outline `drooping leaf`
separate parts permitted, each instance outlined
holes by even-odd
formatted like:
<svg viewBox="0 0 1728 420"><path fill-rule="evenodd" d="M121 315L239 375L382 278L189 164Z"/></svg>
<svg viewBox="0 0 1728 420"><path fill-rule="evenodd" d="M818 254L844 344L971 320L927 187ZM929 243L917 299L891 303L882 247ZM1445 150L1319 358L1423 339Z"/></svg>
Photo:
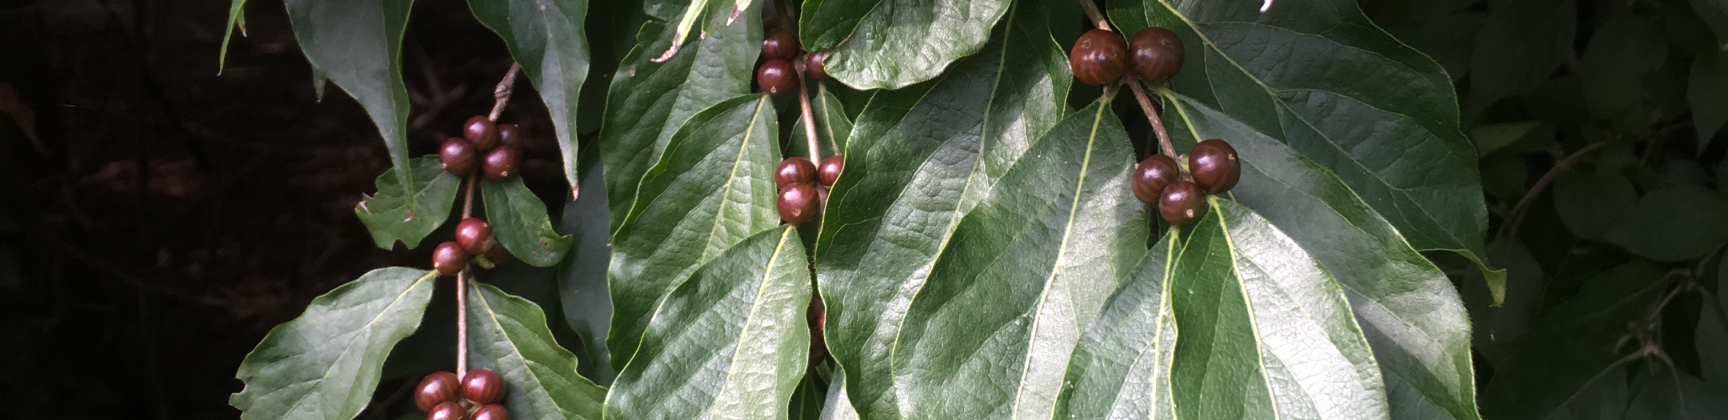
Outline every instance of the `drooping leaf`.
<svg viewBox="0 0 1728 420"><path fill-rule="evenodd" d="M315 299L301 316L273 328L240 365L237 377L246 384L244 389L230 396L229 403L241 410L244 419L316 418L347 419L355 417L371 400L386 358L395 344L417 329L432 294L436 272L400 267L391 267L374 270Z"/></svg>
<svg viewBox="0 0 1728 420"><path fill-rule="evenodd" d="M1174 234L1169 234L1155 244L1108 303L1099 318L1092 323L1074 350L1067 375L1067 387L1058 401L1057 418L1082 419L1117 418L1158 419L1175 419L1171 374L1177 336L1176 323L1171 305L1171 270L1178 251Z"/></svg>
<svg viewBox="0 0 1728 420"><path fill-rule="evenodd" d="M469 0L468 4L477 20L500 36L525 75L533 82L551 117L563 156L563 171L575 197L579 183L577 130L581 90L588 73L590 57L588 43L584 30L589 0Z"/></svg>
<svg viewBox="0 0 1728 420"><path fill-rule="evenodd" d="M611 256L611 251L605 189L598 155L591 145L581 154L581 190L586 192L564 206L564 215L560 219L561 231L571 236L574 241L570 251L559 266L558 286L564 320L579 338L581 345L576 349L581 362L581 373L602 386L610 385L617 372L611 366L609 350L605 344L612 313L612 307L606 281L606 272Z"/></svg>
<svg viewBox="0 0 1728 420"><path fill-rule="evenodd" d="M1728 121L1728 95L1718 94L1728 91L1728 55L1720 52L1701 52L1694 58L1690 73L1687 93L1688 103L1692 111L1698 139L1698 153L1702 154L1709 145L1711 140Z"/></svg>
<svg viewBox="0 0 1728 420"><path fill-rule="evenodd" d="M467 293L468 347L469 369L488 368L500 373L507 385L503 404L513 419L572 419L599 420L606 390L577 374L577 357L556 343L541 309L530 301L504 292L491 285L471 280Z"/></svg>
<svg viewBox="0 0 1728 420"><path fill-rule="evenodd" d="M247 0L232 0L229 13L229 18L224 28L223 40L219 48L218 73L224 68L227 49L235 29L239 30L243 36L246 29L244 14L244 7Z"/></svg>
<svg viewBox="0 0 1728 420"><path fill-rule="evenodd" d="M731 24L726 24L728 12L719 10L710 12L707 37L693 39L668 61L658 63L650 62L671 45L673 30L662 20L648 20L636 36L640 42L624 59L610 85L604 122L597 140L604 163L612 230L616 233L638 200L638 186L650 167L660 162L671 138L692 115L724 100L749 93L762 37L760 5L749 8ZM674 1L643 6L656 17L679 13L685 3Z"/></svg>
<svg viewBox="0 0 1728 420"><path fill-rule="evenodd" d="M1011 6L1009 0L809 0L804 2L799 17L799 39L807 51L830 51L824 63L826 74L838 81L858 89L897 89L937 77L953 62L978 52L990 39L990 30Z"/></svg>
<svg viewBox="0 0 1728 420"><path fill-rule="evenodd" d="M812 118L815 122L818 147L821 156L827 156L839 153L844 153L846 141L853 126L838 98L824 86L811 91ZM791 137L782 146L787 156L807 156L809 147L803 119L799 118L793 123L790 133ZM806 79L806 83L816 83L815 81Z"/></svg>
<svg viewBox="0 0 1728 420"><path fill-rule="evenodd" d="M1607 240L1635 254L1660 261L1680 261L1701 257L1728 239L1728 198L1719 192L1697 185L1683 184L1649 192L1639 199L1638 204L1607 232Z"/></svg>
<svg viewBox="0 0 1728 420"><path fill-rule="evenodd" d="M614 367L620 369L629 362L660 301L702 265L751 235L777 226L781 222L775 209L776 189L770 174L781 156L776 140L778 127L768 95L739 96L696 114L670 139L666 154L645 176L640 187L641 198L624 224L612 237L613 253L607 275L614 311L607 339Z"/></svg>
<svg viewBox="0 0 1728 420"><path fill-rule="evenodd" d="M346 0L286 0L285 4L299 47L314 69L314 81L327 78L355 99L367 112L380 133L397 174L403 178L398 183L404 197L413 196L411 180L415 179L408 154L407 133L409 102L401 66L401 45L413 0L350 1Z"/></svg>
<svg viewBox="0 0 1728 420"><path fill-rule="evenodd" d="M1529 330L1530 325L1536 321L1544 308L1546 279L1542 267L1527 247L1514 236L1501 236L1490 243L1488 249L1490 261L1508 271L1508 285L1505 295L1497 305L1484 283L1475 279L1473 275L1462 276L1468 282L1460 286L1470 317L1474 345L1477 351L1492 364L1503 362L1510 352L1506 343L1511 342Z"/></svg>
<svg viewBox="0 0 1728 420"><path fill-rule="evenodd" d="M1310 258L1292 239L1244 206L1213 196L1209 213L1184 236L1180 253L1171 263L1173 306L1178 333L1172 378L1178 416L1188 418L1389 418L1389 409L1379 367L1339 283L1316 261Z"/></svg>
<svg viewBox="0 0 1728 420"><path fill-rule="evenodd" d="M1599 170L1592 173L1566 173L1556 178L1553 187L1555 210L1570 231L1580 238L1606 242L1610 229L1632 212L1637 204L1637 194L1631 182L1617 170Z"/></svg>
<svg viewBox="0 0 1728 420"><path fill-rule="evenodd" d="M426 156L410 161L414 171L414 183L405 189L413 195L405 196L400 193L406 190L399 185L404 176L394 168L380 175L375 182L377 192L371 196L363 196L362 202L355 207L355 214L367 228L377 246L384 249L391 249L396 241L400 241L410 249L419 247L419 242L448 219L461 183L461 178L449 173L442 168L437 156Z"/></svg>
<svg viewBox="0 0 1728 420"><path fill-rule="evenodd" d="M549 267L558 263L571 245L571 238L567 235L561 235L553 229L545 204L523 184L521 177L517 176L503 181L482 180L481 191L486 211L487 220L497 241L519 260L538 267Z"/></svg>
<svg viewBox="0 0 1728 420"><path fill-rule="evenodd" d="M705 264L669 294L657 309L631 361L620 373L605 404L608 418L698 418L783 419L808 362L809 330L803 320L811 295L808 261L795 229L789 226L763 232L742 241Z"/></svg>

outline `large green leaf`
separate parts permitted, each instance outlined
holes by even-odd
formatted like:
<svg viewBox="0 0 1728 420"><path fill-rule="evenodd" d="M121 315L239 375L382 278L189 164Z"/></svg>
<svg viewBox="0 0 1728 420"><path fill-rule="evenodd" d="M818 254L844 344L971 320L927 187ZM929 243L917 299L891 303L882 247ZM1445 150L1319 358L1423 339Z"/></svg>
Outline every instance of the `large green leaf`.
<svg viewBox="0 0 1728 420"><path fill-rule="evenodd" d="M606 339L612 316L612 307L606 281L606 271L610 260L611 250L605 190L599 158L590 145L581 155L581 190L589 192L564 205L564 214L560 221L561 231L573 237L572 248L558 268L558 289L565 323L579 336L580 343L575 350L582 361L580 372L602 386L611 384L616 372L611 365Z"/></svg>
<svg viewBox="0 0 1728 420"><path fill-rule="evenodd" d="M355 209L356 215L367 228L377 246L384 249L391 249L394 243L399 240L410 249L418 247L421 240L448 219L462 179L445 171L436 156L425 156L412 161L414 183L406 189L413 194L411 199L401 194L404 190L399 185L401 180L406 179L398 170L390 169L375 180L377 191L373 196L364 196Z"/></svg>
<svg viewBox="0 0 1728 420"><path fill-rule="evenodd" d="M537 305L525 299L506 293L491 285L471 280L467 291L468 353L469 369L482 368L493 369L505 379L507 389L503 403L513 418L546 420L557 419L599 420L606 390L577 374L577 357L556 343L543 312Z"/></svg>
<svg viewBox="0 0 1728 420"><path fill-rule="evenodd" d="M575 197L579 184L577 130L581 90L590 65L589 48L584 29L588 0L469 0L468 4L477 20L499 35L504 41L512 56L532 82L547 108L555 127L563 157L563 171Z"/></svg>
<svg viewBox="0 0 1728 420"><path fill-rule="evenodd" d="M823 408L820 418L824 420L855 420L860 419L847 394L844 369L836 368L834 376L829 386L824 401Z"/></svg>
<svg viewBox="0 0 1728 420"><path fill-rule="evenodd" d="M1185 236L1169 270L1174 294L1173 306L1178 333L1172 378L1178 415L1188 418L1389 418L1389 409L1380 371L1369 346L1355 320L1342 287L1318 262L1310 258L1294 241L1251 210L1232 201L1210 197L1211 211Z"/></svg>
<svg viewBox="0 0 1728 420"><path fill-rule="evenodd" d="M976 53L990 40L990 30L1010 7L1010 0L806 0L800 13L799 24L800 39L805 49L811 51L829 50L825 63L826 74L845 84L860 89L897 89L937 77L953 62Z"/></svg>
<svg viewBox="0 0 1728 420"><path fill-rule="evenodd" d="M1452 85L1440 65L1374 27L1350 0L1333 0L1276 6L1263 14L1257 11L1258 2L1146 0L1111 4L1110 17L1127 34L1152 25L1174 29L1188 46L1184 69L1173 81L1175 90L1285 144L1332 171L1361 198L1395 226L1417 250L1450 250L1482 263L1487 216L1483 201L1474 146L1462 134Z"/></svg>
<svg viewBox="0 0 1728 420"><path fill-rule="evenodd" d="M571 237L557 233L553 228L545 204L524 185L520 176L501 181L481 180L481 188L487 219L498 242L520 260L537 267L549 267L558 263L571 245Z"/></svg>
<svg viewBox="0 0 1728 420"><path fill-rule="evenodd" d="M1535 89L1549 79L1571 50L1578 20L1577 2L1558 0L1526 0L1522 1L1489 1L1487 19L1477 34L1470 62L1469 116L1471 120L1500 99Z"/></svg>
<svg viewBox="0 0 1728 420"><path fill-rule="evenodd" d="M821 284L828 312L827 340L835 358L846 371L850 400L864 418L1051 418L1071 351L1085 326L1097 316L1121 276L1144 254L1148 212L1133 198L1126 180L1134 161L1132 147L1106 101L1099 101L1063 120L1012 165L990 193L960 220L932 266L913 258L863 265L860 269L917 268L910 279L899 274L873 281L863 275L844 282L824 278ZM951 207L934 208L946 213Z"/></svg>
<svg viewBox="0 0 1728 420"><path fill-rule="evenodd" d="M1178 331L1172 308L1171 270L1177 253L1175 234L1163 237L1146 255L1136 269L1111 299L1098 319L1092 323L1074 350L1067 374L1067 387L1058 401L1057 418L1082 419L1112 418L1175 419L1175 413L1171 377Z"/></svg>
<svg viewBox="0 0 1728 420"><path fill-rule="evenodd" d="M633 214L612 237L613 251L608 276L614 311L607 341L615 369L628 364L659 302L697 268L748 237L780 224L775 208L776 190L770 174L781 157L776 140L778 127L768 95L743 95L720 103L696 115L670 139L666 155L642 178L640 202L631 210Z"/></svg>
<svg viewBox="0 0 1728 420"><path fill-rule="evenodd" d="M674 34L663 20L650 20L643 25L636 38L641 42L624 58L610 86L604 122L597 140L604 163L612 228L615 233L638 200L638 186L649 169L660 161L672 137L692 115L722 101L750 92L762 35L759 4L748 9L729 25L725 24L730 11L712 10L706 37L694 39L668 61L657 63L650 61L668 49ZM643 6L656 18L681 11L682 2L666 2Z"/></svg>
<svg viewBox="0 0 1728 420"><path fill-rule="evenodd" d="M417 329L432 294L436 272L400 267L391 267L374 270L315 299L300 317L273 328L242 362L237 374L246 387L230 397L229 403L242 411L242 419L308 418L347 419L355 417L371 400L386 358L397 343Z"/></svg>
<svg viewBox="0 0 1728 420"><path fill-rule="evenodd" d="M1682 184L1649 192L1639 199L1635 207L1607 232L1607 240L1635 254L1661 261L1682 261L1704 256L1728 239L1728 197L1717 191L1696 185Z"/></svg>
<svg viewBox="0 0 1728 420"><path fill-rule="evenodd" d="M1662 67L1667 58L1667 44L1663 37L1663 28L1648 20L1627 14L1611 19L1595 29L1588 46L1582 53L1582 92L1592 114L1600 118L1615 118L1631 106L1643 102L1649 95L1647 77Z"/></svg>
<svg viewBox="0 0 1728 420"><path fill-rule="evenodd" d="M744 240L708 262L672 291L657 309L632 360L621 372L606 401L607 417L625 419L650 418L692 419L698 418L787 419L789 404L808 363L809 329L802 321L811 296L807 256L795 229L788 226L763 232Z"/></svg>
<svg viewBox="0 0 1728 420"><path fill-rule="evenodd" d="M327 78L354 98L365 109L380 132L394 168L402 179L399 183L404 197L413 196L413 168L410 163L406 132L409 109L409 100L401 72L401 45L413 0L385 0L363 1L341 0L286 0L285 4L299 47L313 67L316 79ZM410 207L411 214L418 209Z"/></svg>
<svg viewBox="0 0 1728 420"><path fill-rule="evenodd" d="M1357 321L1373 349L1386 384L1390 407L1395 417L1476 419L1474 375L1471 365L1469 321L1456 290L1442 272L1407 243L1394 226L1378 214L1335 175L1284 144L1224 114L1185 97L1170 95L1165 119L1178 144L1186 146L1201 138L1227 138L1242 157L1242 177L1230 195L1268 220L1298 243L1342 285Z"/></svg>

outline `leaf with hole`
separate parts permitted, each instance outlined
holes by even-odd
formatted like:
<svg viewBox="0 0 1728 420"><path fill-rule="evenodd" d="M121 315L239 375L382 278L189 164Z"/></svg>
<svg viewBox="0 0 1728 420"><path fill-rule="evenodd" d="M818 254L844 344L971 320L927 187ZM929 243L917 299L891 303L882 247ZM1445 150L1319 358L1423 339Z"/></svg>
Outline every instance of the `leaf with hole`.
<svg viewBox="0 0 1728 420"><path fill-rule="evenodd" d="M367 228L377 246L384 249L391 249L396 241L400 241L410 249L417 248L422 240L448 219L461 185L461 178L444 170L436 156L425 156L412 160L415 182L405 189L411 192L411 196L400 195L403 188L399 185L404 176L395 169L388 170L374 181L378 191L371 196L363 196L361 203L356 206L355 214Z"/></svg>

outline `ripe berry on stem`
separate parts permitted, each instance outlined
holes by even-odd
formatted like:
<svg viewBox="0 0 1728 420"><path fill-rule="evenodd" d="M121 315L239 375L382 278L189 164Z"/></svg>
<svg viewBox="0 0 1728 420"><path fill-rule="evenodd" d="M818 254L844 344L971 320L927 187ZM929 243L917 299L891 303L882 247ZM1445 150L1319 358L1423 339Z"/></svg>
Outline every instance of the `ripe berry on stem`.
<svg viewBox="0 0 1728 420"><path fill-rule="evenodd" d="M414 399L416 405L421 411L430 413L440 404L456 400L458 396L458 379L452 372L441 371L426 375L417 387Z"/></svg>
<svg viewBox="0 0 1728 420"><path fill-rule="evenodd" d="M777 167L774 178L778 188L783 188L790 183L810 183L816 178L817 166L808 159L803 157L792 157L784 159Z"/></svg>
<svg viewBox="0 0 1728 420"><path fill-rule="evenodd" d="M477 159L477 153L468 141L459 137L453 137L444 141L439 147L439 159L444 169L455 175L465 176L472 172Z"/></svg>
<svg viewBox="0 0 1728 420"><path fill-rule="evenodd" d="M433 265L435 269L445 276L453 276L466 267L468 260L468 254L456 241L447 241L440 244L434 249L433 256Z"/></svg>
<svg viewBox="0 0 1728 420"><path fill-rule="evenodd" d="M835 182L842 171L844 163L844 156L836 154L822 160L817 172L820 184L826 187L831 187Z"/></svg>
<svg viewBox="0 0 1728 420"><path fill-rule="evenodd" d="M498 130L494 122L489 119L486 116L478 115L469 119L464 125L463 132L466 139L470 141L473 146L482 151L491 149L498 144Z"/></svg>
<svg viewBox="0 0 1728 420"><path fill-rule="evenodd" d="M1229 190L1239 181L1241 168L1237 153L1227 142L1217 139L1209 139L1198 143L1189 153L1189 171L1195 183L1206 192L1214 194L1221 193Z"/></svg>
<svg viewBox="0 0 1728 420"><path fill-rule="evenodd" d="M1134 170L1132 180L1132 189L1137 199L1147 204L1157 204L1166 186L1180 178L1180 170L1176 161L1171 157L1160 154L1154 154L1141 161Z"/></svg>
<svg viewBox="0 0 1728 420"><path fill-rule="evenodd" d="M517 159L514 149L506 147L499 147L487 152L481 163L482 171L488 179L495 181L502 181L512 176L516 173Z"/></svg>
<svg viewBox="0 0 1728 420"><path fill-rule="evenodd" d="M828 51L821 51L806 55L806 75L813 80L821 81L826 79L825 67L825 58Z"/></svg>
<svg viewBox="0 0 1728 420"><path fill-rule="evenodd" d="M1078 80L1089 85L1103 85L1119 79L1127 67L1127 45L1121 36L1111 31L1100 29L1093 29L1082 35L1071 49L1070 57L1071 69Z"/></svg>
<svg viewBox="0 0 1728 420"><path fill-rule="evenodd" d="M1186 180L1179 180L1166 186L1160 199L1159 204L1160 214L1165 221L1176 226L1189 226L1201 218L1207 210L1206 194L1194 183Z"/></svg>
<svg viewBox="0 0 1728 420"><path fill-rule="evenodd" d="M516 124L503 124L498 126L499 147L519 148L521 141L521 128Z"/></svg>
<svg viewBox="0 0 1728 420"><path fill-rule="evenodd" d="M500 405L494 404L489 404L481 407L475 411L470 420L509 420L510 417L506 409Z"/></svg>
<svg viewBox="0 0 1728 420"><path fill-rule="evenodd" d="M452 401L439 404L427 413L427 420L467 420L467 413L460 403Z"/></svg>
<svg viewBox="0 0 1728 420"><path fill-rule="evenodd" d="M493 245L484 255L488 260L494 264L501 264L510 260L512 256L504 246L500 245Z"/></svg>
<svg viewBox="0 0 1728 420"><path fill-rule="evenodd" d="M1180 39L1173 31L1160 27L1150 27L1138 31L1129 43L1133 70L1142 78L1156 82L1170 80L1180 69L1184 61L1185 49Z"/></svg>
<svg viewBox="0 0 1728 420"><path fill-rule="evenodd" d="M496 243L493 237L489 226L485 221L478 218L469 217L460 221L455 230L455 240L469 255L478 255L487 253Z"/></svg>
<svg viewBox="0 0 1728 420"><path fill-rule="evenodd" d="M480 368L468 371L462 382L462 392L465 397L477 404L494 404L502 400L505 390L505 384L503 378L491 369Z"/></svg>
<svg viewBox="0 0 1728 420"><path fill-rule="evenodd" d="M799 47L798 39L792 32L784 30L778 30L764 38L762 49L762 58L769 60L790 60L797 54Z"/></svg>
<svg viewBox="0 0 1728 420"><path fill-rule="evenodd" d="M790 62L782 59L773 59L765 62L758 67L755 80L762 91L766 92L773 96L779 96L794 92L798 90L799 83L796 71Z"/></svg>
<svg viewBox="0 0 1728 420"><path fill-rule="evenodd" d="M820 210L821 204L817 189L807 183L792 183L781 189L777 201L777 210L781 218L786 222L792 225L801 225L814 219Z"/></svg>

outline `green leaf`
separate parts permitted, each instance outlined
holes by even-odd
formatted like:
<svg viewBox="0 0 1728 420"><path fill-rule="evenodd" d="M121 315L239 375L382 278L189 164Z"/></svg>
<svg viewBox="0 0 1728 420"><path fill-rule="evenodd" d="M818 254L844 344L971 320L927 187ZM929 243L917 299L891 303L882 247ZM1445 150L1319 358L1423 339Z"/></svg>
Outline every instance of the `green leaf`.
<svg viewBox="0 0 1728 420"><path fill-rule="evenodd" d="M1689 78L1690 82L1687 91L1688 103L1693 112L1693 117L1698 137L1698 153L1702 154L1709 144L1711 139L1728 123L1728 95L1722 95L1721 92L1728 92L1728 54L1717 52L1703 52L1694 57Z"/></svg>
<svg viewBox="0 0 1728 420"><path fill-rule="evenodd" d="M409 110L409 100L401 69L401 45L413 0L350 1L346 0L286 0L285 4L300 48L313 68L314 80L327 78L355 99L365 109L380 132L394 168L402 179L399 183L404 197L413 196L411 179L416 179L410 163L406 132ZM417 211L410 203L410 212Z"/></svg>
<svg viewBox="0 0 1728 420"><path fill-rule="evenodd" d="M1698 16L1716 35L1715 44L1719 50L1728 50L1728 2L1720 0L1689 0L1690 5L1696 12Z"/></svg>
<svg viewBox="0 0 1728 420"><path fill-rule="evenodd" d="M237 376L246 385L240 392L231 395L229 403L242 411L242 419L310 418L352 419L370 402L386 358L395 344L417 329L432 294L436 272L399 267L388 267L374 270L315 299L301 316L273 328L241 363Z"/></svg>
<svg viewBox="0 0 1728 420"><path fill-rule="evenodd" d="M1328 168L1400 231L1418 251L1444 250L1458 252L1475 261L1482 261L1487 218L1474 147L1459 129L1454 89L1442 68L1427 57L1375 28L1356 8L1355 1L1335 0L1305 3L1299 7L1273 7L1267 14L1258 13L1256 2L1219 1L1179 3L1149 0L1110 6L1110 17L1127 34L1152 25L1171 28L1188 44L1185 68L1173 81L1173 89L1291 147L1309 159Z"/></svg>
<svg viewBox="0 0 1728 420"><path fill-rule="evenodd" d="M726 418L783 419L808 362L809 330L802 320L811 298L811 283L805 251L795 229L789 226L763 232L744 240L708 262L672 291L656 309L639 347L609 393L606 408L608 418Z"/></svg>
<svg viewBox="0 0 1728 420"><path fill-rule="evenodd" d="M815 123L820 155L825 156L844 153L847 139L853 127L853 123L847 115L839 99L825 86L818 86L811 101L812 109L812 117ZM783 143L783 149L787 156L808 156L808 142L802 118L797 118L790 131L791 137Z"/></svg>
<svg viewBox="0 0 1728 420"><path fill-rule="evenodd" d="M722 10L714 11L709 20L710 31L705 38L694 40L681 52L662 64L650 61L670 46L673 32L663 21L651 20L645 23L637 36L640 42L624 59L610 85L605 120L597 139L604 164L612 229L616 232L638 202L638 186L650 167L660 162L671 138L692 115L724 100L750 93L756 60L761 48L760 5L747 10L731 25L725 25L728 13ZM652 12L678 13L682 4L662 4L644 6Z"/></svg>
<svg viewBox="0 0 1728 420"><path fill-rule="evenodd" d="M1068 384L1058 402L1057 415L1072 419L1117 418L1174 419L1175 413L1171 376L1178 330L1171 305L1171 263L1177 256L1175 233L1163 236L1111 299L1098 319L1092 323L1074 350L1067 374Z"/></svg>
<svg viewBox="0 0 1728 420"><path fill-rule="evenodd" d="M1126 134L1103 100L1064 119L1008 169L988 196L960 220L932 266L914 258L863 264L857 270L918 269L911 275L861 276L839 281L824 276L821 283L828 312L827 339L833 355L847 373L848 395L863 418L941 417L960 418L1050 418L1070 354L1084 327L1095 318L1120 279L1144 253L1147 211L1132 196L1126 179L1135 159ZM951 207L935 207L946 215Z"/></svg>
<svg viewBox="0 0 1728 420"><path fill-rule="evenodd" d="M1667 58L1668 47L1662 38L1661 28L1645 19L1628 14L1608 21L1596 29L1582 57L1583 92L1593 115L1600 117L1613 117L1630 107L1644 101L1649 94L1645 80L1648 75L1661 67Z"/></svg>
<svg viewBox="0 0 1728 420"><path fill-rule="evenodd" d="M795 420L820 420L823 409L823 404L825 397L825 387L815 369L810 369L803 376L792 396L788 418Z"/></svg>
<svg viewBox="0 0 1728 420"><path fill-rule="evenodd" d="M519 260L538 267L549 267L558 263L570 246L571 238L567 235L561 235L553 229L545 204L524 185L520 176L501 181L482 180L481 189L487 220L497 241Z"/></svg>
<svg viewBox="0 0 1728 420"><path fill-rule="evenodd" d="M1490 1L1488 18L1477 34L1472 52L1467 121L1473 121L1477 115L1501 99L1534 89L1550 78L1553 72L1565 59L1573 43L1578 18L1576 2L1558 0Z"/></svg>
<svg viewBox="0 0 1728 420"><path fill-rule="evenodd" d="M836 368L834 376L827 391L821 416L821 420L858 420L859 416L847 395L846 376L843 369Z"/></svg>
<svg viewBox="0 0 1728 420"><path fill-rule="evenodd" d="M1580 238L1606 243L1610 229L1632 212L1637 204L1637 195L1632 183L1616 170L1599 170L1593 173L1565 173L1555 180L1553 192L1556 211L1569 230Z"/></svg>
<svg viewBox="0 0 1728 420"><path fill-rule="evenodd" d="M1356 323L1342 288L1317 261L1310 258L1292 239L1247 208L1232 201L1210 197L1211 210L1183 239L1179 255L1172 260L1171 275L1178 334L1172 378L1178 415L1187 418L1241 418L1261 416L1303 418L1388 418L1386 393L1374 355Z"/></svg>
<svg viewBox="0 0 1728 420"><path fill-rule="evenodd" d="M606 390L576 374L577 357L556 343L541 309L531 301L503 292L494 286L471 280L467 291L468 349L469 369L488 368L498 372L505 380L507 387L503 404L513 418L530 419L600 419Z"/></svg>
<svg viewBox="0 0 1728 420"><path fill-rule="evenodd" d="M364 196L355 209L355 214L367 228L377 246L389 250L398 239L410 249L417 248L421 240L448 219L461 183L461 178L449 173L442 168L437 156L425 156L411 161L414 172L415 183L405 188L399 186L401 180L406 178L397 170L393 168L380 175L375 182L377 192L371 196ZM405 190L410 192L412 199L399 193Z"/></svg>
<svg viewBox="0 0 1728 420"><path fill-rule="evenodd" d="M1540 150L1553 142L1556 136L1556 130L1552 124L1538 120L1480 126L1470 130L1470 137L1474 140L1479 156L1486 156L1502 149L1517 145L1522 147L1514 147L1509 151L1531 151Z"/></svg>
<svg viewBox="0 0 1728 420"><path fill-rule="evenodd" d="M830 51L824 64L827 75L840 82L858 89L897 89L938 77L953 62L978 52L990 39L990 30L1011 6L1009 0L805 0L799 18L799 39L807 51Z"/></svg>
<svg viewBox="0 0 1728 420"><path fill-rule="evenodd" d="M584 29L589 0L469 0L468 5L477 19L503 39L512 56L535 86L537 92L545 104L556 129L566 180L572 189L572 197L577 196L579 152L577 137L581 90L590 66L589 48Z"/></svg>
<svg viewBox="0 0 1728 420"><path fill-rule="evenodd" d="M219 75L225 64L226 54L233 32L237 27L244 37L246 29L244 14L244 6L247 0L232 0L230 9L228 22L224 27L224 31L223 40L219 48L219 62L218 60Z"/></svg>
<svg viewBox="0 0 1728 420"><path fill-rule="evenodd" d="M1483 282L1475 280L1473 275L1465 275L1466 281L1461 287L1470 316L1474 347L1491 363L1498 364L1508 356L1509 351L1505 343L1512 341L1529 330L1529 326L1539 318L1544 307L1546 286L1543 268L1525 245L1512 236L1502 236L1489 244L1490 261L1508 272L1508 286L1503 299L1497 305Z"/></svg>
<svg viewBox="0 0 1728 420"><path fill-rule="evenodd" d="M700 266L754 234L781 224L775 208L776 192L771 173L780 156L776 139L778 129L770 98L765 94L741 96L722 102L693 116L670 140L667 153L642 179L640 200L620 229L612 235L613 253L607 275L614 308L611 328L607 338L614 368L621 368L630 361L660 301Z"/></svg>
<svg viewBox="0 0 1728 420"><path fill-rule="evenodd" d="M581 190L589 192L564 205L564 215L560 219L561 230L574 238L573 247L559 266L558 287L564 319L579 338L580 344L576 349L582 361L581 373L601 385L610 385L616 373L610 362L610 353L605 343L612 314L612 307L606 281L606 270L610 260L611 250L605 189L598 155L591 145L581 155Z"/></svg>
<svg viewBox="0 0 1728 420"><path fill-rule="evenodd" d="M1728 241L1728 198L1717 192L1698 185L1682 184L1646 193L1638 202L1637 206L1608 231L1607 240L1635 254L1660 261L1681 261L1701 257L1719 245Z"/></svg>

